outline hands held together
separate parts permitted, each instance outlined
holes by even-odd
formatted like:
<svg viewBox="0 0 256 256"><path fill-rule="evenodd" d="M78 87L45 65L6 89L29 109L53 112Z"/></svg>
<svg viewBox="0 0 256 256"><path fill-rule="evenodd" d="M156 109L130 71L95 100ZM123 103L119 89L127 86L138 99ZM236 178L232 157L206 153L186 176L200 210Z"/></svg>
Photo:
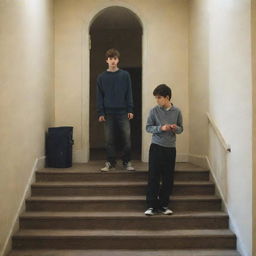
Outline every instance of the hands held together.
<svg viewBox="0 0 256 256"><path fill-rule="evenodd" d="M177 125L175 124L166 124L162 126L161 129L163 131L171 131L175 132L176 128L177 130Z"/></svg>

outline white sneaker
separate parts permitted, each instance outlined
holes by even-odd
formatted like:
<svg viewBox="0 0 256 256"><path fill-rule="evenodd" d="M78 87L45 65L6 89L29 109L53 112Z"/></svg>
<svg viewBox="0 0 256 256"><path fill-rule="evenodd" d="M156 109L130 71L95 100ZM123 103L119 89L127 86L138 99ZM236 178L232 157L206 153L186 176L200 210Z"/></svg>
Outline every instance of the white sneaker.
<svg viewBox="0 0 256 256"><path fill-rule="evenodd" d="M102 172L107 172L111 170L115 170L115 167L111 165L111 163L110 162L106 162L105 165L106 166L100 169Z"/></svg>
<svg viewBox="0 0 256 256"><path fill-rule="evenodd" d="M143 213L148 216L152 216L156 214L156 213L153 208L149 208Z"/></svg>
<svg viewBox="0 0 256 256"><path fill-rule="evenodd" d="M169 215L173 214L173 211L171 210L167 207L160 207L162 208L158 209L159 213L161 213L165 215Z"/></svg>
<svg viewBox="0 0 256 256"><path fill-rule="evenodd" d="M135 169L132 165L130 161L128 163L124 163L123 165L126 170L129 171L135 171Z"/></svg>

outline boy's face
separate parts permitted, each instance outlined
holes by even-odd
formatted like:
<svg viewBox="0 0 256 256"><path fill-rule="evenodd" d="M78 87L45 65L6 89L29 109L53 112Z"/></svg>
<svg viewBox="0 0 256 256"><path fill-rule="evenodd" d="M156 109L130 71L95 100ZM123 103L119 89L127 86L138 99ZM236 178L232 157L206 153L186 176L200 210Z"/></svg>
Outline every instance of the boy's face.
<svg viewBox="0 0 256 256"><path fill-rule="evenodd" d="M163 97L165 96L156 95L155 97L157 104L161 106L162 107L168 106L170 102L169 96Z"/></svg>
<svg viewBox="0 0 256 256"><path fill-rule="evenodd" d="M108 63L109 68L116 68L118 63L119 63L119 58L117 57L107 57L109 58L105 61Z"/></svg>

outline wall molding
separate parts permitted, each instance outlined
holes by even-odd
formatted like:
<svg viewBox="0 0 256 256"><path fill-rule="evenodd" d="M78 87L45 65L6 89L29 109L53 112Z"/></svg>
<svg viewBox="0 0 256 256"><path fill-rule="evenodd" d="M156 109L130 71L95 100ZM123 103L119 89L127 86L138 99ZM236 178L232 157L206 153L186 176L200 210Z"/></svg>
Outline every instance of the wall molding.
<svg viewBox="0 0 256 256"><path fill-rule="evenodd" d="M12 247L12 237L14 233L18 231L19 227L19 217L21 213L25 211L25 201L31 194L31 185L35 180L35 172L45 167L45 162L46 156L41 156L43 157L37 157L35 161L30 175L26 186L23 194L21 198L20 203L13 221L11 226L10 231L5 242L2 250L0 254L2 256L3 256L7 255L10 251Z"/></svg>

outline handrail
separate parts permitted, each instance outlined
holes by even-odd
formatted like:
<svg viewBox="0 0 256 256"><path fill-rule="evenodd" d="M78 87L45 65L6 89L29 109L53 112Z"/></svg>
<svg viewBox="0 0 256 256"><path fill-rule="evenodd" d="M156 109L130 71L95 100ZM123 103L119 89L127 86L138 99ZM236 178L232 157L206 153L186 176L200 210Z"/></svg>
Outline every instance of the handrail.
<svg viewBox="0 0 256 256"><path fill-rule="evenodd" d="M224 138L216 124L216 123L213 119L208 112L206 114L211 125L212 125L213 129L215 132L222 145L227 152L231 152L231 146L228 144L226 142Z"/></svg>

